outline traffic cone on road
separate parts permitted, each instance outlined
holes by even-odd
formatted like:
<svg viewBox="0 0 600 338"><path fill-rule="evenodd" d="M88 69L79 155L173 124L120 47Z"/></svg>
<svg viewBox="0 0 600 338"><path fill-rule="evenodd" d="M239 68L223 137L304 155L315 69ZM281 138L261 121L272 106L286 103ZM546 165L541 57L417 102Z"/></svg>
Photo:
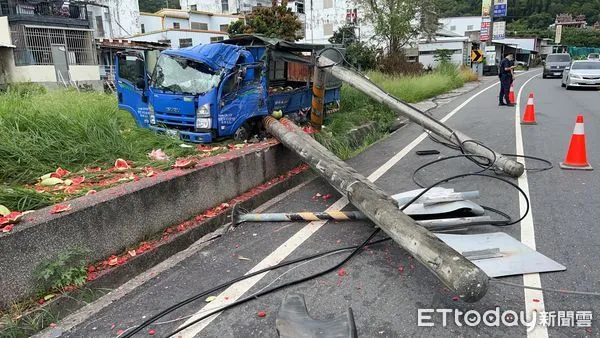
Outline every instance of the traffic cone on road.
<svg viewBox="0 0 600 338"><path fill-rule="evenodd" d="M536 120L535 119L535 111L533 99L533 93L530 93L529 96L523 119L521 123L523 125L533 125L537 124Z"/></svg>
<svg viewBox="0 0 600 338"><path fill-rule="evenodd" d="M560 163L560 168L565 169L591 170L593 169L589 164L587 160L586 144L585 141L584 126L583 115L578 115L576 120L576 124L573 132L568 151L566 156L565 161Z"/></svg>
<svg viewBox="0 0 600 338"><path fill-rule="evenodd" d="M511 83L509 94L509 98L510 104L515 104L515 98L514 89L514 85Z"/></svg>

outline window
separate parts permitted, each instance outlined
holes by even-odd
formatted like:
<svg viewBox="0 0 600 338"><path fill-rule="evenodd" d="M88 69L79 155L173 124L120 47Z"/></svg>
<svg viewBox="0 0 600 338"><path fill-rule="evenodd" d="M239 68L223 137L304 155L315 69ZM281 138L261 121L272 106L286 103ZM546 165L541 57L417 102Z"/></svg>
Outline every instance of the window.
<svg viewBox="0 0 600 338"><path fill-rule="evenodd" d="M467 31L472 31L474 27L473 25L468 25L467 27Z"/></svg>
<svg viewBox="0 0 600 338"><path fill-rule="evenodd" d="M195 22L191 22L191 29L200 30L208 30L208 24L206 23Z"/></svg>
<svg viewBox="0 0 600 338"><path fill-rule="evenodd" d="M222 10L223 13L228 13L229 11L229 5L228 0L221 0Z"/></svg>
<svg viewBox="0 0 600 338"><path fill-rule="evenodd" d="M176 29L180 29L180 23L176 22L173 22L173 28Z"/></svg>
<svg viewBox="0 0 600 338"><path fill-rule="evenodd" d="M325 9L329 8L333 8L333 0L324 0L324 6L323 8Z"/></svg>
<svg viewBox="0 0 600 338"><path fill-rule="evenodd" d="M269 78L272 80L285 80L286 78L286 62L284 61L272 60L269 67Z"/></svg>
<svg viewBox="0 0 600 338"><path fill-rule="evenodd" d="M224 25L220 25L220 31L223 32L227 32L228 30L229 25L227 24L222 24Z"/></svg>
<svg viewBox="0 0 600 338"><path fill-rule="evenodd" d="M450 26L450 30L453 31L457 30L456 29L456 26Z"/></svg>
<svg viewBox="0 0 600 338"><path fill-rule="evenodd" d="M181 48L188 47L192 46L192 39L190 38L187 38L183 39L179 39L179 47Z"/></svg>
<svg viewBox="0 0 600 338"><path fill-rule="evenodd" d="M159 43L163 43L166 44L171 45L171 40L169 39L161 39L163 40L158 40Z"/></svg>
<svg viewBox="0 0 600 338"><path fill-rule="evenodd" d="M144 62L135 56L125 55L119 55L118 62L119 70L118 74L120 78L127 80L133 84L136 84L140 79L143 80L144 66Z"/></svg>
<svg viewBox="0 0 600 338"><path fill-rule="evenodd" d="M141 24L141 33L145 33L145 25L143 24Z"/></svg>
<svg viewBox="0 0 600 338"><path fill-rule="evenodd" d="M104 37L105 36L103 24L103 20L102 16L96 16L95 18L96 22L96 26L97 36L102 37Z"/></svg>
<svg viewBox="0 0 600 338"><path fill-rule="evenodd" d="M53 65L52 48L51 44L60 45L65 47L69 63L77 65L97 65L97 59L93 32L64 28L66 29L31 27L26 27L18 25L13 25L11 33L12 41L16 48L13 49L15 62L15 66L30 65Z"/></svg>
<svg viewBox="0 0 600 338"><path fill-rule="evenodd" d="M191 5L190 8L190 10L195 11L197 11L197 5Z"/></svg>
<svg viewBox="0 0 600 338"><path fill-rule="evenodd" d="M333 24L325 24L323 25L323 29L324 33L323 34L327 36L328 35L333 35Z"/></svg>
<svg viewBox="0 0 600 338"><path fill-rule="evenodd" d="M302 14L306 13L305 12L304 7L304 3L298 3L297 1L296 5L296 9L297 13Z"/></svg>
<svg viewBox="0 0 600 338"><path fill-rule="evenodd" d="M216 36L218 37L210 37L210 42L212 43L220 41L223 41L224 39L224 37L220 36Z"/></svg>

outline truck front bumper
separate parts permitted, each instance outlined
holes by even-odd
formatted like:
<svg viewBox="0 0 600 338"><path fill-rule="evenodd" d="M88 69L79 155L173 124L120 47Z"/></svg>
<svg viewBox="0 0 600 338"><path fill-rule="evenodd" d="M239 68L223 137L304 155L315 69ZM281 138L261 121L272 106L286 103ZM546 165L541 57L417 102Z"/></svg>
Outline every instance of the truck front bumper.
<svg viewBox="0 0 600 338"><path fill-rule="evenodd" d="M209 132L192 132L173 129L163 128L155 126L150 126L149 128L154 131L158 133L167 135L175 138L179 138L184 141L195 143L211 143L213 140L212 134Z"/></svg>

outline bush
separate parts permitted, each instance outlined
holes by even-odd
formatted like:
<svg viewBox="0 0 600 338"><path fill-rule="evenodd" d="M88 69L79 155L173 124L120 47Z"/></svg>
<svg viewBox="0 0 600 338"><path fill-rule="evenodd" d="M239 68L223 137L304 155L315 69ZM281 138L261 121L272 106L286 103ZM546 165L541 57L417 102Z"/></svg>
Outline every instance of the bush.
<svg viewBox="0 0 600 338"><path fill-rule="evenodd" d="M9 84L6 91L7 94L14 95L24 98L44 94L48 91L44 86L35 83L27 82L24 83L19 83Z"/></svg>
<svg viewBox="0 0 600 338"><path fill-rule="evenodd" d="M371 70L375 68L377 56L377 52L375 48L370 46L363 42L357 41L349 44L346 48L346 59L351 66L360 70L363 71Z"/></svg>
<svg viewBox="0 0 600 338"><path fill-rule="evenodd" d="M421 63L411 62L408 61L404 53L400 52L401 53L388 54L380 57L377 61L378 66L377 69L379 71L387 74L400 75L415 76L421 74L423 70L423 66Z"/></svg>
<svg viewBox="0 0 600 338"><path fill-rule="evenodd" d="M46 291L59 290L72 285L80 286L84 284L87 276L86 261L86 257L89 253L89 250L78 248L62 252L58 256L51 260L40 264L37 269L36 273L39 285L39 291L42 296Z"/></svg>

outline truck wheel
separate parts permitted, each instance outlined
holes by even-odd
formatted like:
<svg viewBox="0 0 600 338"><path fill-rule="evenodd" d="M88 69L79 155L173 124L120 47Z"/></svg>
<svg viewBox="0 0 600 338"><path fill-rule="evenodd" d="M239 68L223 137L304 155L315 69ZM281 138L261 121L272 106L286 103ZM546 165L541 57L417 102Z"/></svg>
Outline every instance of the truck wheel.
<svg viewBox="0 0 600 338"><path fill-rule="evenodd" d="M233 137L235 141L245 141L249 139L250 135L249 126L246 124L244 124L238 128L234 134Z"/></svg>

